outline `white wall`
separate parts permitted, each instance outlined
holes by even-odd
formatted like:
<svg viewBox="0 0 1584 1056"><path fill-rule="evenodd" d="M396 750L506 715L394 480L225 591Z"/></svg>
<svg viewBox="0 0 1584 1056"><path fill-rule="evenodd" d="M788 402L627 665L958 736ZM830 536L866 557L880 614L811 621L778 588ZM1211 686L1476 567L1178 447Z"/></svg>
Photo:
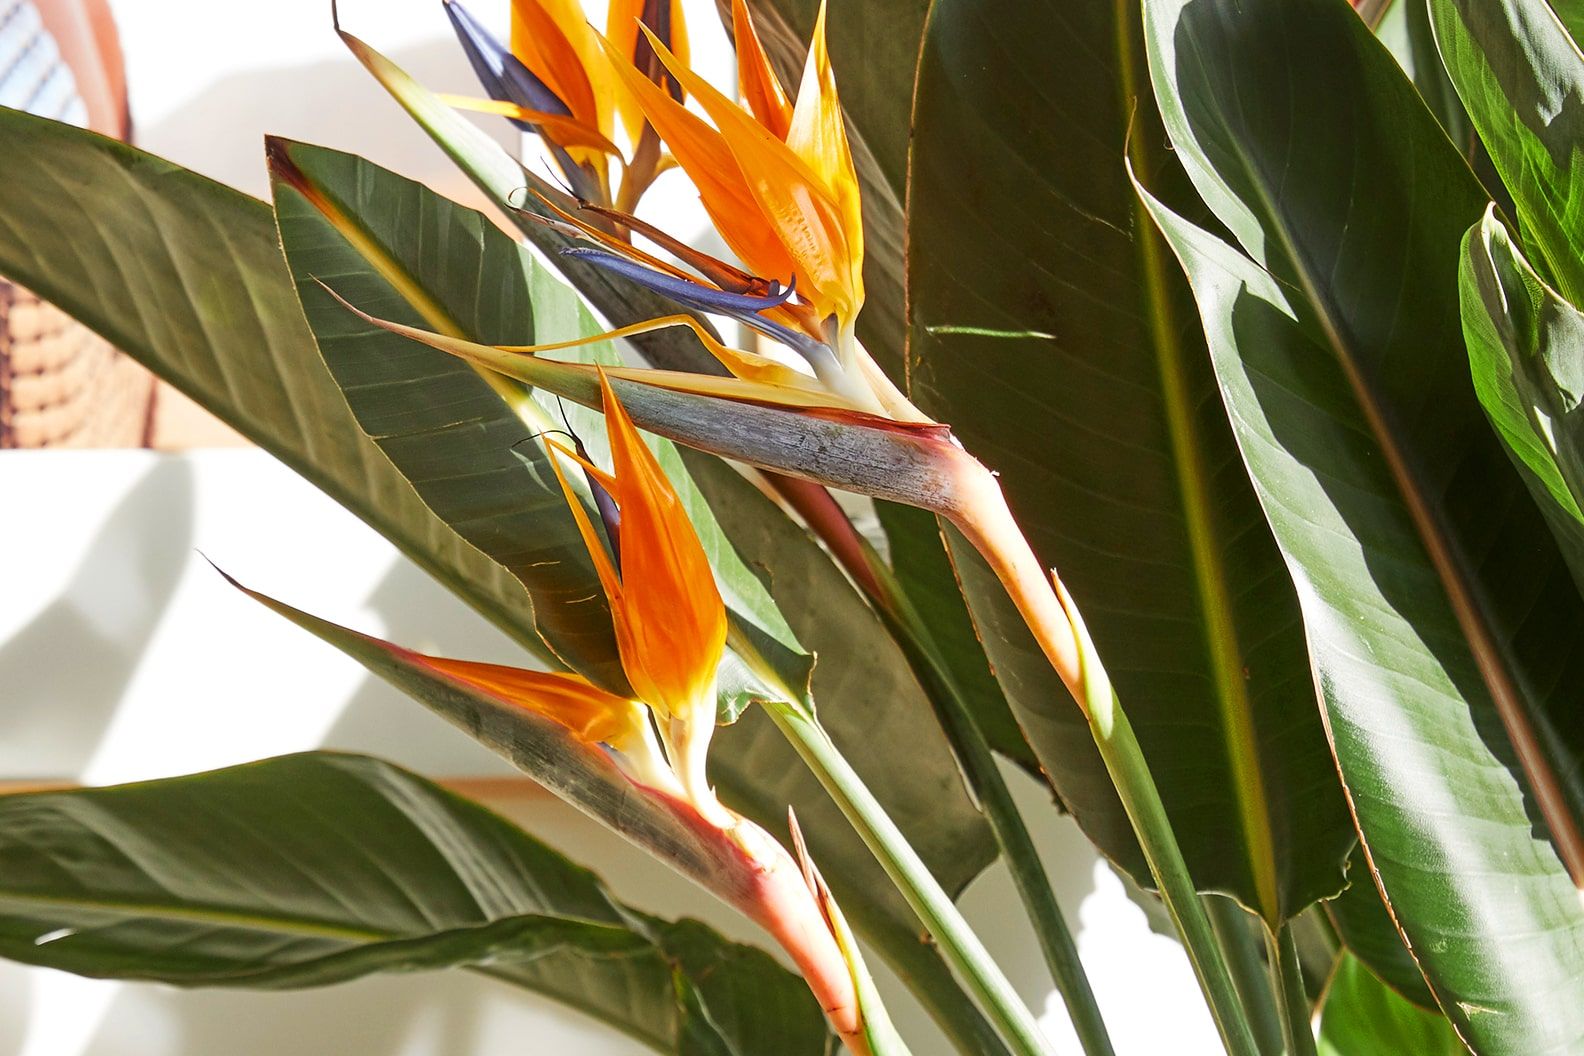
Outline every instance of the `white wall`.
<svg viewBox="0 0 1584 1056"><path fill-rule="evenodd" d="M101 783L178 774L321 745L383 755L432 776L501 774L504 764L323 645L229 589L198 555L199 549L240 579L317 613L420 649L479 659L521 661L513 646L346 513L262 453L242 450L169 455L134 452L0 454L0 739L0 779L61 778ZM302 994L182 992L155 986L100 983L0 963L0 1052L28 1056L203 1056L569 1053L623 1056L636 1048L570 1012L462 973L378 979ZM255 193L264 194L260 139L266 130L347 149L466 197L465 183L343 52L329 27L328 0L216 4L184 0L117 0L140 145ZM1179 949L1149 931L1115 879L1069 823L1041 807L1034 785L1019 778L1041 842L1122 1053L1213 1053L1218 1049ZM601 869L620 895L659 913L703 915L732 935L751 940L753 928L552 799L522 798L495 804L573 856ZM343 21L438 89L474 91L438 4L427 0L343 0ZM963 904L1045 1021L1061 1053L1077 1052L1003 872L994 870L971 888ZM731 62L708 0L694 4L695 44L707 72L721 74ZM648 209L674 229L687 230L698 218L685 185L673 178ZM904 994L890 986L895 1012L923 1056L945 1052ZM500 16L505 0L475 0L480 14ZM1131 1002L1146 993L1152 1013L1139 1017Z"/></svg>

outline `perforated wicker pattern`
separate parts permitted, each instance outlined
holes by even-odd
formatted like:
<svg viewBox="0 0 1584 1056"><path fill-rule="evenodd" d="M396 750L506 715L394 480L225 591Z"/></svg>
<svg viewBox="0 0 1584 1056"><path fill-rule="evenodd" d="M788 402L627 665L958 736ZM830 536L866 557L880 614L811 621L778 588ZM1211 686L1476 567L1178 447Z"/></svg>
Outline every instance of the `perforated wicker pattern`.
<svg viewBox="0 0 1584 1056"><path fill-rule="evenodd" d="M152 376L86 329L30 293L0 278L0 448L141 446L149 443L154 387ZM80 125L86 123L87 112L74 77L32 0L0 0L0 104Z"/></svg>
<svg viewBox="0 0 1584 1056"><path fill-rule="evenodd" d="M24 289L0 280L0 448L144 446L148 441L154 388L152 376L96 335Z"/></svg>

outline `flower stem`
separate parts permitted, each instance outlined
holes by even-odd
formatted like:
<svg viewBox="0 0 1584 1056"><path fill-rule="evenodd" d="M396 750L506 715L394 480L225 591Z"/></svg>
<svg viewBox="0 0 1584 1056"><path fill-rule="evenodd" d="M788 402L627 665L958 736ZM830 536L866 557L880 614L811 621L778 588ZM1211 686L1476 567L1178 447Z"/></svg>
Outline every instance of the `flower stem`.
<svg viewBox="0 0 1584 1056"><path fill-rule="evenodd" d="M1285 1042L1284 1026L1273 994L1271 977L1261 950L1262 923L1231 899L1220 895L1204 895L1201 899L1205 904L1261 1052L1277 1056L1282 1053Z"/></svg>
<svg viewBox="0 0 1584 1056"><path fill-rule="evenodd" d="M1072 599L1040 564L1011 514L997 481L980 465L965 455L952 508L944 510L995 571L1047 657L1082 708L1103 761L1126 810L1167 909L1180 934L1224 1044L1230 1056L1259 1056L1251 1029L1207 913L1197 893L1146 759Z"/></svg>
<svg viewBox="0 0 1584 1056"><path fill-rule="evenodd" d="M1063 999L1084 1051L1089 1056L1113 1056L1114 1050L1090 982L1080 960L1074 938L1055 899L1054 892L1031 837L994 758L982 728L944 672L937 667L936 676L948 681L946 690L938 695L937 704L944 729L974 794L988 820L1033 927L1052 979Z"/></svg>
<svg viewBox="0 0 1584 1056"><path fill-rule="evenodd" d="M1077 948L1031 837L992 752L981 723L942 656L936 640L894 573L854 527L827 490L809 482L768 474L774 486L826 545L874 604L924 685L963 774L989 823L1034 930L1048 968L1087 1056L1113 1056L1114 1050Z"/></svg>
<svg viewBox="0 0 1584 1056"><path fill-rule="evenodd" d="M1285 924L1274 934L1266 927L1265 936L1273 989L1280 995L1281 1020L1287 1041L1286 1056L1316 1056L1316 1045L1311 1023L1311 1010L1298 957L1296 942L1290 924Z"/></svg>
<svg viewBox="0 0 1584 1056"><path fill-rule="evenodd" d="M1016 1056L1054 1056L1033 1017L984 946L898 828L815 719L787 693L787 700L766 701L765 709L838 804L912 908Z"/></svg>

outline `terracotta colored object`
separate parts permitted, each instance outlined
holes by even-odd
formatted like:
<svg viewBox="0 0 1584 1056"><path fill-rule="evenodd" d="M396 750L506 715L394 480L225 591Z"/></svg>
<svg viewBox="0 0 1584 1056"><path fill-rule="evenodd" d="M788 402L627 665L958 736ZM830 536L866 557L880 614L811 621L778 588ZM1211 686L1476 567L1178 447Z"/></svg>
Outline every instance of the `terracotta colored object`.
<svg viewBox="0 0 1584 1056"><path fill-rule="evenodd" d="M101 338L26 290L0 281L0 448L145 446L151 441L155 385L152 375Z"/></svg>
<svg viewBox="0 0 1584 1056"><path fill-rule="evenodd" d="M157 386L151 375L87 329L25 289L0 279L0 447L71 447L142 446L152 441ZM46 116L71 121L123 139L129 132L126 87L118 41L106 0L0 0L0 99Z"/></svg>

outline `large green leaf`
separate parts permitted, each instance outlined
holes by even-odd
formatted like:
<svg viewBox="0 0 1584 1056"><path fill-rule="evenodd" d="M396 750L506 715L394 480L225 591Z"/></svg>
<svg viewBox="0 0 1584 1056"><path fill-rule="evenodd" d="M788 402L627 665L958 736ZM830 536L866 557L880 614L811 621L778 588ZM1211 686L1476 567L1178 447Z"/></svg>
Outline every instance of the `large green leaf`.
<svg viewBox="0 0 1584 1056"><path fill-rule="evenodd" d="M531 292L535 341L564 340L599 332L575 293L534 264L526 251L476 213L361 159L325 148L275 141L272 152L282 240L310 323L359 420L455 530L524 579L539 609L603 596L556 483L522 420L472 367L362 321L331 298L321 280L371 312L485 341L509 325L528 342L525 304ZM818 546L732 468L712 457L694 457L685 470L672 443L654 443L705 546L733 618L733 648L745 661L768 663L782 683L803 694L811 683L833 737L861 757L865 775L946 886L958 890L994 857L988 832L968 801L939 729L927 719L929 704L899 648ZM713 772L729 800L772 828L783 824L788 804L796 807L818 861L857 919L916 949L911 916L869 853L779 731L765 717L749 714L714 753ZM563 412L597 460L605 461L604 427L597 414L551 402L536 411L557 428ZM905 732L876 747L870 734L876 723ZM548 584L539 565L556 539L560 545ZM584 350L604 363L616 361L613 348ZM725 687L734 711L744 700L735 682ZM822 659L816 666L799 641L804 635ZM601 605L596 610L609 636L609 615ZM745 540L755 547L751 557L738 553ZM525 554L523 534L534 540L535 551Z"/></svg>
<svg viewBox="0 0 1584 1056"><path fill-rule="evenodd" d="M1556 0L1550 5L1576 43L1584 48L1584 9L1569 0Z"/></svg>
<svg viewBox="0 0 1584 1056"><path fill-rule="evenodd" d="M544 656L549 652L534 631L529 597L508 573L474 549L429 511L373 443L364 438L314 347L277 244L274 221L267 205L158 158L80 129L0 107L0 273L35 290L121 348L366 520L411 559L512 635Z"/></svg>
<svg viewBox="0 0 1584 1056"><path fill-rule="evenodd" d="M760 950L731 943L696 921L664 922L616 902L594 876L490 812L390 764L362 757L314 752L199 775L117 787L0 797L0 956L97 977L154 980L176 985L274 989L326 985L373 973L465 966L556 998L655 1048L679 1056L754 1056L769 1051L819 1056L833 1047L820 1010L803 983Z"/></svg>
<svg viewBox="0 0 1584 1056"><path fill-rule="evenodd" d="M1274 923L1341 887L1341 864L1354 838L1329 763L1303 650L1297 606L1215 398L1215 385L1182 283L1150 227L1141 225L1122 161L1131 126L1135 157L1165 180L1175 171L1151 108L1134 106L1144 72L1133 4L999 5L982 0L936 0L919 66L909 196L910 377L913 396L927 412L949 422L968 448L999 473L1010 503L1041 561L1058 569L1078 600L1151 764L1198 887L1230 893ZM1085 832L1143 883L1151 882L1128 821L1082 718L989 571L960 545L954 553L992 661L1044 768Z"/></svg>
<svg viewBox="0 0 1584 1056"><path fill-rule="evenodd" d="M1393 482L1374 447L1339 367L1268 274L1212 236L1159 209L1158 214L1196 284L1228 403L1250 467L1300 590L1337 756L1374 866L1439 999L1484 1052L1534 1052L1583 1037L1576 994L1584 984L1584 912L1552 845L1535 831L1502 728Z"/></svg>
<svg viewBox="0 0 1584 1056"><path fill-rule="evenodd" d="M1523 238L1539 270L1572 304L1584 303L1584 108L1584 54L1546 0L1428 0L1436 37L1447 70L1503 181L1512 194Z"/></svg>
<svg viewBox="0 0 1584 1056"><path fill-rule="evenodd" d="M1412 80L1425 102L1454 144L1466 157L1478 142L1463 106L1440 58L1435 42L1426 0L1388 0L1389 8L1376 29L1377 34Z"/></svg>
<svg viewBox="0 0 1584 1056"><path fill-rule="evenodd" d="M1365 862L1357 859L1352 867L1349 887L1335 898L1321 904L1348 952L1360 960L1380 979L1408 1001L1426 1008L1436 1008L1435 1000L1413 955L1404 944Z"/></svg>
<svg viewBox="0 0 1584 1056"><path fill-rule="evenodd" d="M1396 0L1375 31L1414 83L1424 101L1481 182L1486 192L1507 216L1514 212L1511 196L1473 125L1442 60L1431 21L1430 0Z"/></svg>
<svg viewBox="0 0 1584 1056"><path fill-rule="evenodd" d="M1576 683L1577 599L1537 512L1482 419L1461 362L1451 273L1463 221L1480 210L1478 190L1394 63L1345 6L1321 0L1227 3L1148 0L1151 60L1175 143L1220 216L1260 258L1257 262L1148 199L1194 286L1222 393L1242 454L1297 587L1335 755L1373 867L1443 1009L1480 1053L1563 1051L1584 1041L1584 908L1552 845L1539 828L1501 722L1412 515L1409 501L1427 502L1468 535L1453 536L1502 589L1484 610L1514 654L1531 661L1526 682L1565 697ZM1406 447L1434 469L1434 487L1409 495L1390 468L1386 446ZM1408 430L1382 435L1373 428L1352 382L1367 370L1370 390ZM1381 173L1414 173L1414 184L1380 179Z"/></svg>
<svg viewBox="0 0 1584 1056"><path fill-rule="evenodd" d="M1467 1051L1444 1016L1409 1003L1373 975L1361 960L1345 954L1339 961L1321 1006L1318 1056L1460 1056Z"/></svg>
<svg viewBox="0 0 1584 1056"><path fill-rule="evenodd" d="M280 236L314 340L356 419L426 504L463 539L509 571L529 591L537 625L561 662L617 693L631 692L618 659L608 606L542 445L530 443L531 427L514 408L532 402L519 385L499 378L505 397L466 363L436 354L360 321L336 303L326 286L372 312L491 344L532 344L537 333L530 280L535 265L525 249L497 231L489 220L352 155L271 138L267 145ZM559 424L534 406L545 428ZM391 246L398 241L409 251L398 256Z"/></svg>
<svg viewBox="0 0 1584 1056"><path fill-rule="evenodd" d="M1584 315L1544 282L1514 245L1492 209L1466 235L1460 260L1459 277L1464 332L1476 391L1490 420L1519 464L1524 468L1580 583L1584 583L1584 417L1578 406L1584 395Z"/></svg>

